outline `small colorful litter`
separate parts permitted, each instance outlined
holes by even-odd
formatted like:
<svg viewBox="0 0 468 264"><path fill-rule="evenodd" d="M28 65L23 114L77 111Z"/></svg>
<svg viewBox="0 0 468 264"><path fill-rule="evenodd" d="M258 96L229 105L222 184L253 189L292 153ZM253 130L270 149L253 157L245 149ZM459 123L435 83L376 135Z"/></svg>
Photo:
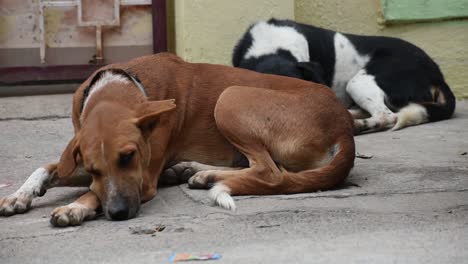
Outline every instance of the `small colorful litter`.
<svg viewBox="0 0 468 264"><path fill-rule="evenodd" d="M8 187L12 185L8 183L2 184L0 182L0 188Z"/></svg>
<svg viewBox="0 0 468 264"><path fill-rule="evenodd" d="M192 261L211 260L216 260L221 258L221 255L219 254L208 254L196 255L184 253L175 254L175 253L170 256L169 261L172 262L188 261Z"/></svg>

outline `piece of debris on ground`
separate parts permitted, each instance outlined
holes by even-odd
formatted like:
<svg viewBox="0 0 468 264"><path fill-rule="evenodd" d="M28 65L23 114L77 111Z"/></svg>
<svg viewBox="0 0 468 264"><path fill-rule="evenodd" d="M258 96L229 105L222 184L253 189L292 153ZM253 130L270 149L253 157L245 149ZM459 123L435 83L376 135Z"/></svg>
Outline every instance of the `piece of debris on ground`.
<svg viewBox="0 0 468 264"><path fill-rule="evenodd" d="M196 255L185 253L179 253L177 254L175 253L171 255L169 259L170 262L189 261L200 260L216 260L221 258L221 255L219 254L208 254Z"/></svg>
<svg viewBox="0 0 468 264"><path fill-rule="evenodd" d="M281 225L277 224L275 225L264 225L256 226L256 228L267 228L278 227Z"/></svg>
<svg viewBox="0 0 468 264"><path fill-rule="evenodd" d="M360 152L357 152L356 157L356 158L367 159L372 159L373 157L373 155L369 155L358 153Z"/></svg>
<svg viewBox="0 0 468 264"><path fill-rule="evenodd" d="M161 232L166 228L165 225L160 224L154 227L129 227L130 230L132 234L154 234L158 232Z"/></svg>

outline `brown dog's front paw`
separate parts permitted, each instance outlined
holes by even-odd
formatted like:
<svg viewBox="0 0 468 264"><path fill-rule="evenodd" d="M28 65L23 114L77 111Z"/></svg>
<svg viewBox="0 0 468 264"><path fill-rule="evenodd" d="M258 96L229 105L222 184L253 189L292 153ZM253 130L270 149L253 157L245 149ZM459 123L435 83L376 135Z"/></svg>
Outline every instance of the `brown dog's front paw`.
<svg viewBox="0 0 468 264"><path fill-rule="evenodd" d="M192 176L188 181L188 184L189 188L196 189L208 189L212 187L215 181L215 177L213 173L210 171L201 171Z"/></svg>
<svg viewBox="0 0 468 264"><path fill-rule="evenodd" d="M81 204L77 203L71 203L71 204L57 208L52 212L50 221L53 226L59 227L74 226L79 225L85 220L94 218L96 214L94 210L87 207Z"/></svg>
<svg viewBox="0 0 468 264"><path fill-rule="evenodd" d="M23 213L29 210L31 206L32 198L29 196L25 194L21 193L16 193L9 196L0 199L0 216L10 216L16 214Z"/></svg>

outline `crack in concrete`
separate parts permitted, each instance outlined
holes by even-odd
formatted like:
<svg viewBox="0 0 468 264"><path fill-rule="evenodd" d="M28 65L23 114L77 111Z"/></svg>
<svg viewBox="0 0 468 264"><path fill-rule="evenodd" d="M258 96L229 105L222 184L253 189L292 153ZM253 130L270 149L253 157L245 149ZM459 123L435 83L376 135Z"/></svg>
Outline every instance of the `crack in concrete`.
<svg viewBox="0 0 468 264"><path fill-rule="evenodd" d="M3 121L36 121L45 120L62 119L66 119L71 117L68 115L49 115L51 116L47 116L29 117L12 117L0 118L0 122Z"/></svg>
<svg viewBox="0 0 468 264"><path fill-rule="evenodd" d="M46 237L55 236L59 236L63 234L66 234L76 232L81 227L74 227L76 228L71 228L67 230L63 230L58 232L52 233L39 234L33 235L17 236L13 236L2 238L0 238L0 243L1 241L12 240L17 240L30 239Z"/></svg>

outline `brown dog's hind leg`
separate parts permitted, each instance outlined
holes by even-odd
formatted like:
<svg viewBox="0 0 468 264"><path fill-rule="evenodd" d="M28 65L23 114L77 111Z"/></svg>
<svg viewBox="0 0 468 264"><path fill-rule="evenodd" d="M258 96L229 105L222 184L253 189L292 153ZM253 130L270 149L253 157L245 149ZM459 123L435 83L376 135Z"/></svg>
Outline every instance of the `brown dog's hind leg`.
<svg viewBox="0 0 468 264"><path fill-rule="evenodd" d="M244 175L250 175L254 177L266 178L270 175L280 172L276 166L269 155L266 151L257 151L255 156L247 154L247 156L251 164L249 168L218 167L206 165L206 170L201 170L195 173L188 181L189 187L191 188L208 189L212 187L217 182L221 181L226 180L232 177L238 177ZM246 152L251 153L251 150Z"/></svg>
<svg viewBox="0 0 468 264"><path fill-rule="evenodd" d="M189 187L194 188L204 188L202 187L191 186L189 179L193 178L194 175L200 172L210 170L235 170L238 168L212 166L194 161L183 161L171 166L166 168L161 174L159 181L165 184L178 184L182 183L189 182Z"/></svg>
<svg viewBox="0 0 468 264"><path fill-rule="evenodd" d="M354 160L354 143L352 133L352 119L348 112L332 97L317 97L311 89L305 88L297 88L289 90L276 90L246 87L232 87L225 90L219 98L215 108L215 118L217 127L230 143L236 147L249 161L250 168L236 171L212 171L212 178L215 183L209 194L212 200L217 204L227 209L234 209L235 205L231 195L249 195L288 194L328 189L341 182L343 178L347 176Z"/></svg>
<svg viewBox="0 0 468 264"><path fill-rule="evenodd" d="M83 221L93 219L96 215L96 211L100 206L100 200L93 192L89 191L72 203L65 206L58 207L51 212L51 217L50 221L53 226L62 227L80 225Z"/></svg>
<svg viewBox="0 0 468 264"><path fill-rule="evenodd" d="M196 181L202 181L204 180L207 185L206 187L212 187L209 195L216 204L228 210L235 210L235 204L230 194L237 195L250 194L252 193L242 191L244 188L249 189L256 188L256 194L273 194L268 190L264 190L249 185L256 182L260 182L268 184L272 186L281 179L281 171L276 165L269 154L265 149L261 150L258 147L254 152L255 147L251 148L243 148L243 152L250 161L250 167L245 169L228 171L224 170L203 171L196 174L191 178L198 177L193 180ZM235 181L236 187L234 191L230 186L232 181ZM242 179L246 177L251 181L243 181L237 179ZM253 155L249 153L255 153Z"/></svg>
<svg viewBox="0 0 468 264"><path fill-rule="evenodd" d="M269 135L278 131L285 134L287 138L295 137L285 129L281 127L273 127L278 125L278 109L272 108L267 103L259 105L255 103L256 99L265 99L265 95L270 97L266 100L283 100L286 95L279 94L275 91L270 91L263 89L243 87L235 87L233 88L228 88L221 96L216 105L215 114L216 123L220 131L249 161L249 168L233 171L218 170L208 171L203 171L194 177L210 182L210 185L214 185L209 194L216 204L226 209L235 210L235 203L230 195L255 194L271 194L276 182L281 181L282 173L280 169L274 161L267 147L267 140L274 138ZM258 181L273 187L265 190L252 186L244 186L254 184ZM251 181L236 181L235 189L231 188L231 180L249 178ZM299 146L302 145L302 138L296 137ZM250 190L255 189L255 193L251 193L242 189ZM245 94L249 94L250 98L246 98ZM250 103L245 99L251 99Z"/></svg>
<svg viewBox="0 0 468 264"><path fill-rule="evenodd" d="M164 179L164 183L175 184L183 183L188 182L190 188L198 188L202 189L211 188L210 184L213 183L213 179L211 177L213 171L226 171L239 170L242 168L226 167L208 165L193 161L188 162L184 161L185 162L180 162L164 170L164 172L162 173L160 181Z"/></svg>

